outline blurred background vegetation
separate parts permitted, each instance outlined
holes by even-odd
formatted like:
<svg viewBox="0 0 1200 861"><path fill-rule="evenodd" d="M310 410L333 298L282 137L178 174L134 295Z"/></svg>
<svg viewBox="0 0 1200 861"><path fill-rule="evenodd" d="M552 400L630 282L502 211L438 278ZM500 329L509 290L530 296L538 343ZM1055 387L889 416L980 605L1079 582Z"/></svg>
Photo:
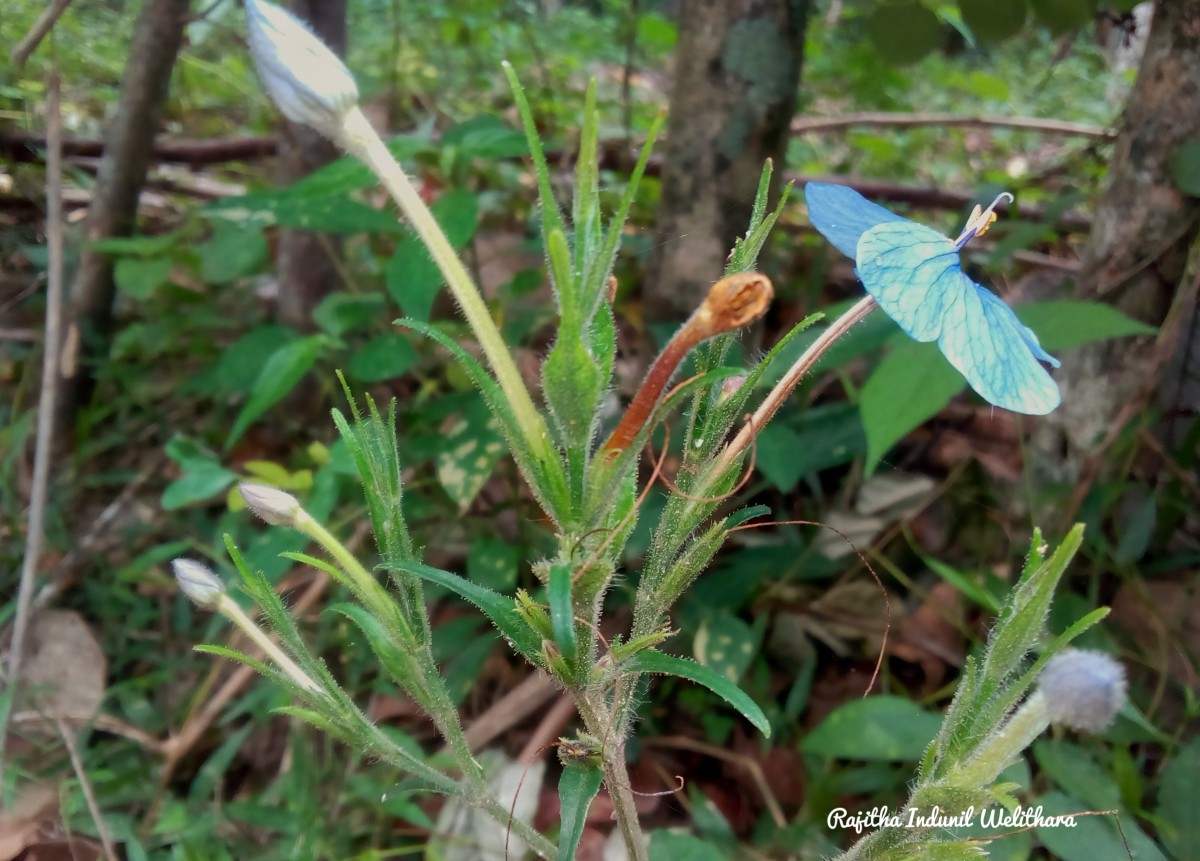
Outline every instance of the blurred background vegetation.
<svg viewBox="0 0 1200 861"><path fill-rule="evenodd" d="M826 522L849 537L799 525L744 531L679 608L672 648L734 678L769 714L775 732L766 742L709 692L672 679L653 686L629 752L635 789L656 793L685 778L682 792L641 798L656 858L826 858L854 836L825 828L828 811L898 804L966 656L983 638L1037 525L1054 544L1075 519L1088 525L1084 547L1056 603L1055 631L1099 604L1114 614L1084 643L1119 655L1131 672L1133 705L1103 741L1049 737L1013 775L1021 800L1053 811L1120 810L1120 814L1008 837L988 847L998 859L1193 858L1200 838L1196 813L1200 546L1195 324L1200 173L1200 4L1193 2L827 0L760 2L342 0L298 6L346 54L367 106L480 281L532 385L552 332L526 149L499 63L510 60L527 88L547 148L567 184L586 84L597 80L607 184L615 200L651 119L676 101L670 133L642 186L617 269L621 348L613 416L688 305L689 289L722 261L755 188L721 172L761 132L783 182L830 176L953 236L972 205L1010 189L1018 203L968 259L975 275L1013 303L1063 363L1064 409L1042 421L987 409L878 314L841 344L758 441L755 475L730 504L763 503L776 519ZM8 726L0 857L101 857L103 829L126 858L485 858L476 840L440 818L438 800L407 791L396 775L271 710L286 701L282 691L190 651L195 642L227 642L228 630L177 595L166 562L187 554L225 571L224 533L278 584L345 685L387 730L434 757L433 727L381 679L368 648L327 605L340 598L321 574L278 557L304 540L251 522L231 487L244 476L289 489L368 555L360 488L327 413L342 401L334 370L378 399L398 398L409 520L430 561L508 593L525 584L548 536L476 393L440 348L391 323L406 315L463 333L435 268L362 169L282 123L252 74L240 7L231 0L74 0L29 58L0 68L0 553L1 623L11 630L28 530L52 225L46 220L48 81L61 78L68 330L79 373L63 387L20 698L0 693ZM448 595L430 593L437 643L472 740L515 774L567 729L557 694L508 654L484 620ZM801 195L793 192L762 262L778 289L774 311L743 343L748 355L770 346L803 316L859 297L852 267L809 229ZM111 160L131 135L145 143L131 211L99 235L85 218L121 184ZM18 47L47 4L9 0L0 19L0 46ZM130 115L131 78L165 67L162 109ZM525 785L541 828L555 828L554 780L534 770ZM650 494L626 563L631 586L664 492ZM728 155L738 105L780 104ZM597 803L579 857L601 858L612 825ZM711 233L670 220L713 199ZM169 21L178 20L179 54L148 60L141 47L170 43ZM889 639L876 695L862 699L886 630ZM761 18L782 22L737 47L738 28ZM671 82L704 53L708 78ZM715 47L696 41L699 21L725 35ZM780 51L798 79L780 89ZM731 114L716 92L735 78ZM615 625L629 593L611 595ZM483 455L460 462L464 442Z"/></svg>

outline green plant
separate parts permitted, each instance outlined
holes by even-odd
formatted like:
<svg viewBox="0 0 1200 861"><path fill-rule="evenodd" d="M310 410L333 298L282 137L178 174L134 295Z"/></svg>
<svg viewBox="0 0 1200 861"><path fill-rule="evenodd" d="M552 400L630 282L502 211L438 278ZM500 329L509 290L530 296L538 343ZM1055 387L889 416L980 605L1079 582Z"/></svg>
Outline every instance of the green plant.
<svg viewBox="0 0 1200 861"><path fill-rule="evenodd" d="M290 690L301 704L282 710L409 773L416 787L463 799L508 826L538 855L572 859L587 809L602 783L607 786L630 858L648 857L626 770L624 746L651 675L670 674L702 684L729 702L765 735L771 728L763 709L726 675L659 650L671 636L670 612L736 528L761 512L756 508L726 513L721 507L737 484L753 441L815 362L875 307L870 299L859 302L814 340L779 378L736 434L735 427L768 369L814 319L805 320L752 368L727 367L735 330L760 317L773 295L769 280L750 271L778 213L767 213L765 171L748 231L730 255L727 275L665 347L620 422L599 445L602 399L610 383L615 349L611 270L624 223L655 134L651 134L614 218L605 224L599 206L595 93L589 93L569 224L559 209L528 105L511 69L507 70L532 152L542 204L542 234L558 307L558 335L541 369L545 412L537 409L486 303L436 220L357 107L357 87L341 63L281 9L250 0L251 46L264 83L289 118L317 127L366 163L388 190L445 279L481 348L486 366L437 328L413 319L400 322L449 349L478 388L525 480L554 529L554 547L531 565L543 588L535 595L520 590L514 599L453 573L424 564L406 523L393 405L384 415L371 400L333 417L364 487L382 581L290 493L264 484L242 484L246 504L270 524L290 528L325 550L327 560L292 552L287 557L325 571L356 599L334 608L360 629L387 675L430 715L447 745L452 767L446 768L415 755L369 720L307 645L274 588L227 542L249 596L283 644L276 647L206 568L182 559L175 564L179 585L197 604L225 615L261 645L268 663L226 648L205 647L206 651L246 663ZM557 851L547 838L508 814L467 744L447 682L437 669L423 593L425 582L450 590L480 608L521 656L552 675L572 697L585 730L562 746L561 824ZM1050 558L1036 538L1024 578L1011 595L986 652L970 666L937 740L929 750L910 803L916 809L959 809L1006 798L993 783L1005 765L1054 719L1080 722L1036 693L1017 705L1051 656L1103 614L1088 615L1028 666L1025 658L1040 638L1053 590L1082 537L1078 528ZM598 633L606 595L620 574L622 553L639 516L641 452L660 416L682 402L688 407L681 469L656 526L634 599L630 634L606 642ZM880 830L847 857L906 858L940 840L933 825L927 830ZM1120 669L1108 669L1082 698L1101 701L1089 725L1106 723L1124 698ZM695 375L669 391L671 377L690 354Z"/></svg>

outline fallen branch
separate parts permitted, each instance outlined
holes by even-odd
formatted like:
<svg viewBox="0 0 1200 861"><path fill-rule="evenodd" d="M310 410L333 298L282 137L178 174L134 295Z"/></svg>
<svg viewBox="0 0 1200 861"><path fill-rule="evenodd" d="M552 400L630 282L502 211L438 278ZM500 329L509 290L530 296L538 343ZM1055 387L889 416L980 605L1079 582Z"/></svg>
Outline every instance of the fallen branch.
<svg viewBox="0 0 1200 861"><path fill-rule="evenodd" d="M200 166L236 161L248 161L274 156L280 146L276 137L247 137L204 140L162 138L154 141L151 159L158 162L172 162ZM46 143L43 138L30 135L0 135L0 157L15 162L41 162ZM63 141L63 154L67 157L101 157L104 150L104 141L95 139Z"/></svg>
<svg viewBox="0 0 1200 861"><path fill-rule="evenodd" d="M1115 138L1117 130L1091 125L1050 119L990 116L965 116L943 113L911 113L865 112L832 117L797 117L792 122L789 129L793 135L838 131L857 126L868 126L894 128L937 127L1006 128L1108 141Z"/></svg>

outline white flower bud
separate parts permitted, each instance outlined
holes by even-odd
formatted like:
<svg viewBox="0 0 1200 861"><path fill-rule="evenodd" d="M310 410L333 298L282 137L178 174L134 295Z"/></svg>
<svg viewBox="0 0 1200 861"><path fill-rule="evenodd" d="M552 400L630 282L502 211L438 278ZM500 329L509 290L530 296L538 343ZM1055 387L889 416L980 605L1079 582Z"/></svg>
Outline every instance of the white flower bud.
<svg viewBox="0 0 1200 861"><path fill-rule="evenodd" d="M1126 699L1127 683L1123 667L1110 656L1099 651L1067 649L1048 661L1039 679L1038 687L1044 699L1046 712L1050 722L1089 732L1099 732L1107 728Z"/></svg>
<svg viewBox="0 0 1200 861"><path fill-rule="evenodd" d="M358 102L357 86L347 67L301 20L275 4L261 0L246 0L250 50L256 68L269 95L288 119L311 126L329 137L335 137L346 115Z"/></svg>
<svg viewBox="0 0 1200 861"><path fill-rule="evenodd" d="M216 609L226 589L222 580L208 568L191 560L180 558L172 561L172 565L176 579L181 591L198 606L204 609Z"/></svg>
<svg viewBox="0 0 1200 861"><path fill-rule="evenodd" d="M239 489L248 507L263 520L272 525L294 526L298 515L303 511L298 500L292 495L277 488L261 484L245 482L238 485Z"/></svg>

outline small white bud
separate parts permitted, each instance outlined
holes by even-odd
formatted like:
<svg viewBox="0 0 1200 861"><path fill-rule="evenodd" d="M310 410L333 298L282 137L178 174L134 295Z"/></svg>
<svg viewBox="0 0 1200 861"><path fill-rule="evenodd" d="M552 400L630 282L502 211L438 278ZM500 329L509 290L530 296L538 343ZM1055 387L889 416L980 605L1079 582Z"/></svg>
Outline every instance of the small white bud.
<svg viewBox="0 0 1200 861"><path fill-rule="evenodd" d="M194 561L182 558L172 560L174 574L181 591L198 606L204 609L216 609L226 589L222 580L208 568Z"/></svg>
<svg viewBox="0 0 1200 861"><path fill-rule="evenodd" d="M359 95L355 81L345 65L301 20L282 8L264 0L246 0L250 50L256 68L269 95L288 119L311 126L329 137L336 137L347 113L357 105Z"/></svg>
<svg viewBox="0 0 1200 861"><path fill-rule="evenodd" d="M1100 732L1109 726L1126 699L1127 682L1123 666L1108 655L1098 651L1067 649L1048 661L1038 681L1038 687L1044 699L1046 712L1050 722L1093 733Z"/></svg>
<svg viewBox="0 0 1200 861"><path fill-rule="evenodd" d="M292 495L277 488L261 484L246 482L239 484L239 489L248 507L263 520L272 525L294 526L298 515L303 511L298 500Z"/></svg>

